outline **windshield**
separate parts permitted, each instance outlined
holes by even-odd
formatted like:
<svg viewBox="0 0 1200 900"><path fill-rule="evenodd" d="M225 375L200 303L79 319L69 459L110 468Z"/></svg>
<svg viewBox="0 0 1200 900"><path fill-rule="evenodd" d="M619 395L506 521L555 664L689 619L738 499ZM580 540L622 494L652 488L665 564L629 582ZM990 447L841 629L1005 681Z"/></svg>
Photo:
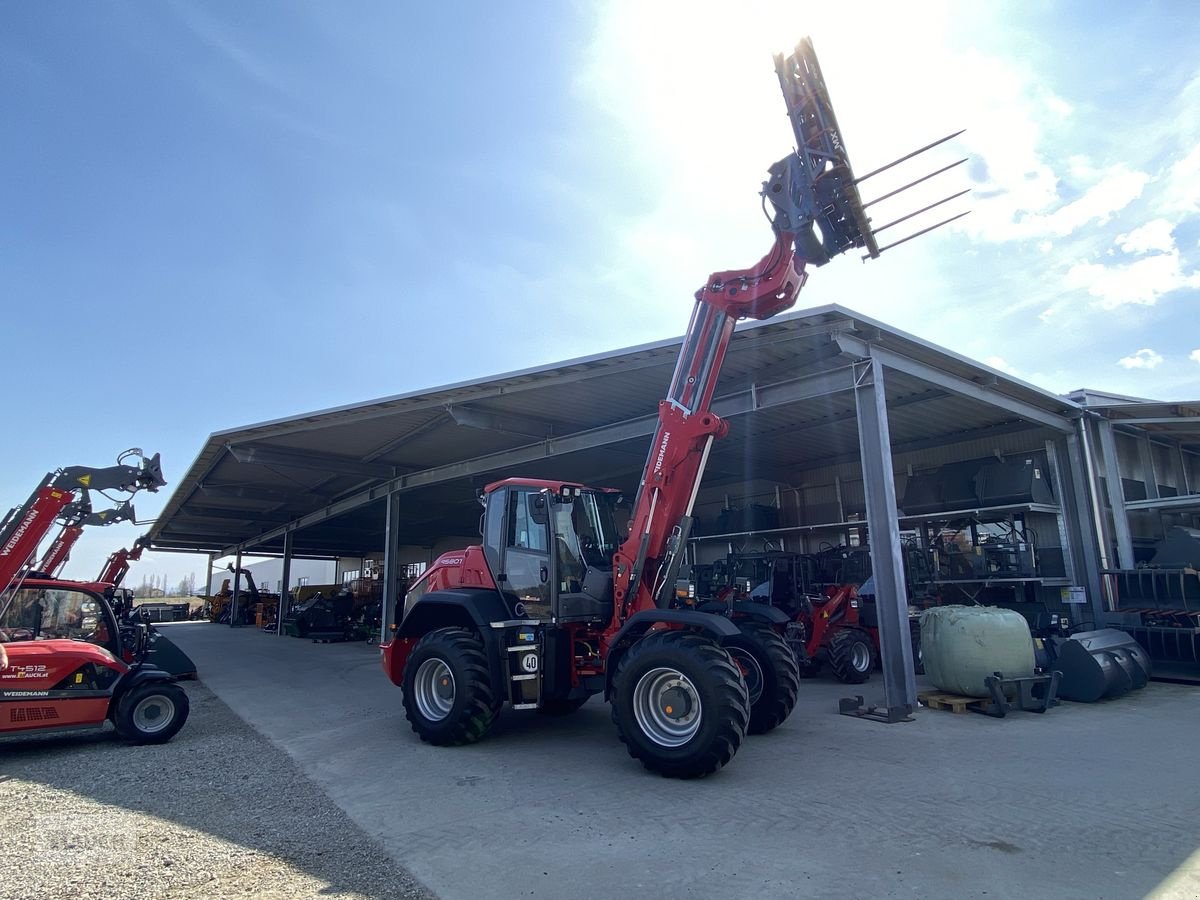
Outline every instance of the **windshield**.
<svg viewBox="0 0 1200 900"><path fill-rule="evenodd" d="M34 587L7 592L2 603L3 612L0 616L0 641L16 641L64 638L106 644L111 639L103 608L93 595L79 590Z"/></svg>
<svg viewBox="0 0 1200 900"><path fill-rule="evenodd" d="M554 534L561 542L559 546L560 556L565 552L574 564L569 568L611 568L613 556L621 539L616 522L617 494L585 491L570 504L553 503Z"/></svg>

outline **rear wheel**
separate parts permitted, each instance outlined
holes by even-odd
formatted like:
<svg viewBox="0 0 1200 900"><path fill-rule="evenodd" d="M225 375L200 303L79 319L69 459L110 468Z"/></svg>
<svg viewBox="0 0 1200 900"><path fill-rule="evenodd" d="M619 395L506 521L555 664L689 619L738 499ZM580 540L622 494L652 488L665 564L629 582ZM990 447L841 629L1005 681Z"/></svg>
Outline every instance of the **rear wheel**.
<svg viewBox="0 0 1200 900"><path fill-rule="evenodd" d="M857 684L867 681L875 662L875 652L869 636L862 630L855 628L842 628L833 635L829 645L829 659L830 667L837 678L844 683Z"/></svg>
<svg viewBox="0 0 1200 900"><path fill-rule="evenodd" d="M189 701L186 692L176 684L169 682L153 682L132 687L118 702L113 722L121 736L137 744L158 744L167 742L177 733L186 721L189 711Z"/></svg>
<svg viewBox="0 0 1200 900"><path fill-rule="evenodd" d="M403 700L407 719L421 740L440 746L462 745L481 740L490 729L503 701L497 698L492 684L484 644L474 633L462 628L443 628L428 633L417 644L406 663L403 681Z"/></svg>
<svg viewBox="0 0 1200 900"><path fill-rule="evenodd" d="M796 703L799 689L799 673L795 654L783 638L770 627L758 622L738 622L742 634L728 639L722 645L741 671L748 688L750 707L748 734L766 733L781 724L790 714Z"/></svg>
<svg viewBox="0 0 1200 900"><path fill-rule="evenodd" d="M689 632L668 631L652 634L635 643L621 659L613 684L612 719L631 756L641 761L646 768L667 777L692 778L713 774L732 759L743 741L749 721L749 705L746 684L727 652L708 638Z"/></svg>

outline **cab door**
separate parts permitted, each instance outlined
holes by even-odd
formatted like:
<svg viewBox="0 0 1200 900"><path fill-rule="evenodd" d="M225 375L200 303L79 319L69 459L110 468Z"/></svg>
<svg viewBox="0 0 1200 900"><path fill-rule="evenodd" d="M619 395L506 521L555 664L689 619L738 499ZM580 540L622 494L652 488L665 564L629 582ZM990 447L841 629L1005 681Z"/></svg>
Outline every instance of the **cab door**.
<svg viewBox="0 0 1200 900"><path fill-rule="evenodd" d="M548 620L552 614L552 581L549 522L546 493L533 487L507 487L502 489L503 497L489 496L485 538L488 563L493 566L497 584L513 606L514 615Z"/></svg>

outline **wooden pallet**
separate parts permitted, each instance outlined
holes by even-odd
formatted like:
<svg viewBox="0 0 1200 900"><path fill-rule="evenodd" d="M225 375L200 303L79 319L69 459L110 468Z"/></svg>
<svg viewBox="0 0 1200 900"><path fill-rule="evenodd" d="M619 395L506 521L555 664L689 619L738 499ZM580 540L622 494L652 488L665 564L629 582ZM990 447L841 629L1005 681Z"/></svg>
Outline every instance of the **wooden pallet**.
<svg viewBox="0 0 1200 900"><path fill-rule="evenodd" d="M947 709L955 713L966 713L970 707L977 705L982 707L988 705L990 701L986 698L973 697L938 691L927 691L918 694L918 699L921 704L931 709Z"/></svg>

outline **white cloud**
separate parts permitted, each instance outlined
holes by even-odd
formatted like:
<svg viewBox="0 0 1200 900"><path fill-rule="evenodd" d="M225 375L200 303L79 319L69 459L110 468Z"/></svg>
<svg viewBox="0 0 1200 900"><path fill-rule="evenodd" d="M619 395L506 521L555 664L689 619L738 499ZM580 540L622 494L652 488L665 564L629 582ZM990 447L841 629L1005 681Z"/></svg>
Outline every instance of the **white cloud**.
<svg viewBox="0 0 1200 900"><path fill-rule="evenodd" d="M1192 351L1189 355L1189 359L1198 363L1200 363L1200 348Z"/></svg>
<svg viewBox="0 0 1200 900"><path fill-rule="evenodd" d="M1019 374L1018 370L1007 362L1003 357L996 355L985 358L985 364L992 368L996 369L1015 376Z"/></svg>
<svg viewBox="0 0 1200 900"><path fill-rule="evenodd" d="M1124 252L1136 254L1143 254L1153 251L1170 252L1175 250L1175 244L1173 236L1174 225L1165 219L1156 219L1128 233L1117 236L1116 241Z"/></svg>
<svg viewBox="0 0 1200 900"><path fill-rule="evenodd" d="M1184 272L1178 250L1141 258L1131 263L1107 265L1092 263L1077 263L1069 269L1064 279L1065 286L1071 289L1084 289L1092 296L1098 298L1098 306L1110 311L1124 305L1154 306L1163 295L1185 288L1200 288L1200 271Z"/></svg>
<svg viewBox="0 0 1200 900"><path fill-rule="evenodd" d="M1165 360L1161 355L1149 348L1143 348L1131 355L1121 358L1117 364L1127 369L1154 369Z"/></svg>
<svg viewBox="0 0 1200 900"><path fill-rule="evenodd" d="M1197 144L1187 155L1174 163L1168 171L1165 199L1169 210L1186 213L1200 211L1200 144Z"/></svg>

